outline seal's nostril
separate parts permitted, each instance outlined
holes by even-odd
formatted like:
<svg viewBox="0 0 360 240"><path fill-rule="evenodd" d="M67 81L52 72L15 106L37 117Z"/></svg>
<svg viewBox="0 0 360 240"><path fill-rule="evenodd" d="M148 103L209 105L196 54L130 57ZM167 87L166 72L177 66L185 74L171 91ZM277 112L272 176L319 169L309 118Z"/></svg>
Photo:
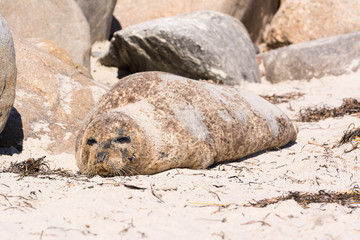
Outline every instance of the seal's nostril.
<svg viewBox="0 0 360 240"><path fill-rule="evenodd" d="M92 138L88 138L87 141L87 145L91 146L97 143L96 139Z"/></svg>
<svg viewBox="0 0 360 240"><path fill-rule="evenodd" d="M101 152L96 154L97 162L99 163L103 163L108 155L108 152Z"/></svg>
<svg viewBox="0 0 360 240"><path fill-rule="evenodd" d="M118 143L122 144L125 143L131 143L131 138L127 136L121 136L116 138L115 137L115 142Z"/></svg>

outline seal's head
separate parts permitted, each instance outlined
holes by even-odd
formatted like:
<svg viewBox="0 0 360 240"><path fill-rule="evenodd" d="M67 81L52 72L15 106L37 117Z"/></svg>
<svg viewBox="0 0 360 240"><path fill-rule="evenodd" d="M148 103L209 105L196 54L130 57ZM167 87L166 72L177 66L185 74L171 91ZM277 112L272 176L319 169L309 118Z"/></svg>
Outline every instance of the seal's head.
<svg viewBox="0 0 360 240"><path fill-rule="evenodd" d="M78 136L78 140L76 150L76 160L81 173L90 176L98 175L103 176L134 175L137 174L136 165L137 160L141 151L141 147L138 140L141 138L137 124L133 122L130 118L123 114L118 112L112 112L108 113L105 113L92 120L86 127L82 134Z"/></svg>

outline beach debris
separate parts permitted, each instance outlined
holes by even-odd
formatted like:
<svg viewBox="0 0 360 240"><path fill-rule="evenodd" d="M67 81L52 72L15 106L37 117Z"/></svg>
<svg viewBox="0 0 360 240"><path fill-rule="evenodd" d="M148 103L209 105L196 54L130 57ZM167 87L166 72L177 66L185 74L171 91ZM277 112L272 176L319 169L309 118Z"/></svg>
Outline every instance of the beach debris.
<svg viewBox="0 0 360 240"><path fill-rule="evenodd" d="M0 193L0 207L5 211L11 210L14 211L16 210L25 213L27 212L35 209L31 202L37 198L35 193L34 192L30 192L30 196L26 197L18 195L8 195Z"/></svg>
<svg viewBox="0 0 360 240"><path fill-rule="evenodd" d="M352 148L348 150L345 150L345 153L351 152L352 151L358 147L360 143L360 127L356 128L355 127L354 123L350 124L339 142L338 146L340 146L346 143L350 143L352 144Z"/></svg>
<svg viewBox="0 0 360 240"><path fill-rule="evenodd" d="M158 199L161 203L165 203L163 199L162 200L162 195L155 192L155 190L153 188L154 184L150 184L150 187L152 195Z"/></svg>
<svg viewBox="0 0 360 240"><path fill-rule="evenodd" d="M344 98L342 104L340 107L330 107L326 105L309 107L304 109L301 109L299 113L299 117L298 121L303 122L314 122L326 119L331 117L333 118L337 117L341 117L345 115L349 115L353 114L360 113L360 102L357 100L353 98Z"/></svg>
<svg viewBox="0 0 360 240"><path fill-rule="evenodd" d="M277 203L282 201L291 200L295 200L298 204L304 208L308 208L308 205L312 203L335 203L340 204L347 207L355 207L350 204L360 204L360 192L352 190L345 192L328 192L321 190L317 193L302 193L297 191L295 192L290 192L285 195L269 199L265 199L261 200L245 205L247 207L254 207L263 208L268 206L268 205Z"/></svg>
<svg viewBox="0 0 360 240"><path fill-rule="evenodd" d="M351 142L354 140L357 140L355 139L360 138L360 127L357 128L356 129L354 124L350 124L347 130L346 130L339 143L340 145ZM352 128L352 129L349 128L353 127Z"/></svg>
<svg viewBox="0 0 360 240"><path fill-rule="evenodd" d="M300 98L301 97L305 95L305 93L299 92L291 92L283 94L279 95L278 94L268 95L259 95L263 98L273 104L287 103L291 100L295 100Z"/></svg>
<svg viewBox="0 0 360 240"><path fill-rule="evenodd" d="M49 164L50 163L45 160L46 156L41 157L36 159L32 158L27 158L29 159L19 162L14 162L16 163L11 162L10 166L1 170L0 171L2 173L14 173L18 174L22 176L28 176L49 175L55 174L58 175L68 177L71 175L68 170L61 169L59 168L55 169L51 169L51 168Z"/></svg>
<svg viewBox="0 0 360 240"><path fill-rule="evenodd" d="M230 204L214 203L198 202L191 202L191 204L196 206L203 207L215 206L216 207L228 208L230 205Z"/></svg>

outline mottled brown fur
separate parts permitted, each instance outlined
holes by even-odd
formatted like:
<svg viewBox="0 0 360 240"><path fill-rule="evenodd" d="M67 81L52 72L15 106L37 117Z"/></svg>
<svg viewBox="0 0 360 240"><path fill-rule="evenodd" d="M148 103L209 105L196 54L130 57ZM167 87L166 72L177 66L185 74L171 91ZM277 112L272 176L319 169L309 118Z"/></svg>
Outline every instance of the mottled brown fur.
<svg viewBox="0 0 360 240"><path fill-rule="evenodd" d="M284 113L275 106L255 95L240 90L235 87L223 86L196 81L161 72L145 72L132 75L120 80L118 84L103 97L87 118L77 140L76 153L77 163L81 172L90 175L98 174L103 176L145 174L152 174L173 168L183 168L204 169L215 163L235 160L250 154L266 149L280 147L296 139L297 130Z"/></svg>

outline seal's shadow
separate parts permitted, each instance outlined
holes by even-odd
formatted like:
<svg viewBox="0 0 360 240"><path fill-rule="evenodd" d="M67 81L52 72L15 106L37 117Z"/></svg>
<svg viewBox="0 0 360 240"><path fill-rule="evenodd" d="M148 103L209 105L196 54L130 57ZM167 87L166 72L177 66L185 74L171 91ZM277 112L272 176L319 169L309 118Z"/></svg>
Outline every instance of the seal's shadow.
<svg viewBox="0 0 360 240"><path fill-rule="evenodd" d="M264 150L251 154L240 159L239 159L232 161L223 162L214 164L208 167L207 169L212 169L221 165L231 163L239 163L249 159L252 158L256 157L267 152L272 152L280 150L284 148L287 148L292 146L297 143L295 142L297 141L293 141L279 148L273 149Z"/></svg>
<svg viewBox="0 0 360 240"><path fill-rule="evenodd" d="M5 126L3 130L0 134L0 155L13 155L14 153L18 153L22 152L23 148L23 143L24 137L22 120L21 116L17 110L17 109L13 107L10 113L9 117Z"/></svg>

